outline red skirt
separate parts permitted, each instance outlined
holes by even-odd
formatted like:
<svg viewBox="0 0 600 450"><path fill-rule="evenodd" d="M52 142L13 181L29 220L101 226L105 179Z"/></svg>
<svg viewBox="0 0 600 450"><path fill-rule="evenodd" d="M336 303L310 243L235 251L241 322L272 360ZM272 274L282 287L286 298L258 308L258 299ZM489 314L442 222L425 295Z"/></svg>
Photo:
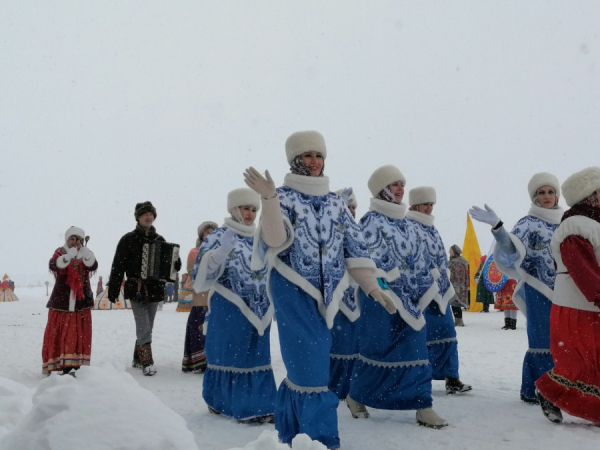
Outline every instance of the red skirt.
<svg viewBox="0 0 600 450"><path fill-rule="evenodd" d="M48 374L53 371L79 367L83 365L90 365L90 361L92 338L92 322L91 309L75 312L66 312L49 309L47 325L45 331L42 351L43 367L43 373Z"/></svg>
<svg viewBox="0 0 600 450"><path fill-rule="evenodd" d="M569 414L600 424L600 313L553 305L551 310L550 325L550 347L555 367L537 380L536 385L544 397L561 409Z"/></svg>

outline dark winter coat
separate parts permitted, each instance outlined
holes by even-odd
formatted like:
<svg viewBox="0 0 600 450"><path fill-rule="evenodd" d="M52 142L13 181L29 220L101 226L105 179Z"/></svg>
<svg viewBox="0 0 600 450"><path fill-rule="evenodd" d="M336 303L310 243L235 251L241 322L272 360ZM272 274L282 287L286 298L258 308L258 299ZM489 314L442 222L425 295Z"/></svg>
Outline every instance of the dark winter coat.
<svg viewBox="0 0 600 450"><path fill-rule="evenodd" d="M126 274L127 279L124 286L124 298L133 301L159 302L164 300L165 292L165 282L154 280L141 281L142 252L144 243L165 242L164 238L156 233L154 226L147 232L138 225L134 230L124 235L118 243L113 261L108 284L108 299L113 300L118 298L123 278ZM178 260L175 265L175 270L180 270L182 261Z"/></svg>
<svg viewBox="0 0 600 450"><path fill-rule="evenodd" d="M64 247L59 247L54 253L49 263L49 269L55 275L56 281L46 307L56 310L69 312L69 305L71 289L67 284L68 270L68 266L62 269L57 266L57 259L68 252ZM78 260L72 259L69 265L76 264L81 264L84 273L83 282L83 287L85 298L76 300L74 311L80 311L94 307L93 296L89 278L89 274L98 269L98 264L94 257L94 263L89 267L82 263L81 259Z"/></svg>

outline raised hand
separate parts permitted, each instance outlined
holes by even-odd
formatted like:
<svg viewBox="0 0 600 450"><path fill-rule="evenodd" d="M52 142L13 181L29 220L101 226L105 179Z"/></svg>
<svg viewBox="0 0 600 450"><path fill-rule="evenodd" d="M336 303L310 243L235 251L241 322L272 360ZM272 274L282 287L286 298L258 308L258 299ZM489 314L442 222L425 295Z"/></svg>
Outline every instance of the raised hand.
<svg viewBox="0 0 600 450"><path fill-rule="evenodd" d="M350 188L343 188L345 189L341 192L340 196L345 203L347 203L353 192L353 190L350 186Z"/></svg>
<svg viewBox="0 0 600 450"><path fill-rule="evenodd" d="M486 204L484 204L485 209L479 208L481 207L474 206L469 210L469 214L476 220L480 222L488 224L494 228L500 221L500 219L494 211Z"/></svg>
<svg viewBox="0 0 600 450"><path fill-rule="evenodd" d="M266 178L258 171L255 168L251 167L244 172L245 182L248 186L250 188L256 192L264 199L269 199L275 197L276 195L275 183L271 177L268 170L265 173Z"/></svg>

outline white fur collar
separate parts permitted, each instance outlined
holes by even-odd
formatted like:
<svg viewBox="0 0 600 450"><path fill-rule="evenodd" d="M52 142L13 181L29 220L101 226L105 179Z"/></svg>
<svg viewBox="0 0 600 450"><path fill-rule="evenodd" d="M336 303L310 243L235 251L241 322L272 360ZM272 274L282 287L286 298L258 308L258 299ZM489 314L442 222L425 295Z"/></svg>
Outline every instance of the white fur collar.
<svg viewBox="0 0 600 450"><path fill-rule="evenodd" d="M330 193L329 184L329 179L327 176L317 177L306 176L289 173L284 177L284 185L302 193L306 195L317 196L324 196Z"/></svg>
<svg viewBox="0 0 600 450"><path fill-rule="evenodd" d="M533 203L532 204L529 211L529 215L532 215L546 222L554 224L560 224L564 211L562 207L558 207L557 209L549 209L538 206Z"/></svg>
<svg viewBox="0 0 600 450"><path fill-rule="evenodd" d="M224 219L224 226L232 229L236 231L240 235L246 237L253 237L256 229L256 224L248 225L242 224L236 221L233 218L229 217Z"/></svg>
<svg viewBox="0 0 600 450"><path fill-rule="evenodd" d="M434 226L435 217L433 215L429 215L415 211L409 210L406 214L406 218L409 218L418 222L426 226Z"/></svg>
<svg viewBox="0 0 600 450"><path fill-rule="evenodd" d="M406 215L407 206L403 203L399 204L388 202L374 197L370 199L370 210L380 213L388 217L395 219L404 219Z"/></svg>

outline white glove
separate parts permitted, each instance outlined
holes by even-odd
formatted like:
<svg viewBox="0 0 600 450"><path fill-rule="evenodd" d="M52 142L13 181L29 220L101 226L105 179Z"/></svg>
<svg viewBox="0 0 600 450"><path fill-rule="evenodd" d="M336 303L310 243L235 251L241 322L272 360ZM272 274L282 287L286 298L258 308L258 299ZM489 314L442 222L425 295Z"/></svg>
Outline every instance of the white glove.
<svg viewBox="0 0 600 450"><path fill-rule="evenodd" d="M261 197L266 200L277 196L274 182L269 173L268 170L265 172L266 178L262 176L262 174L252 167L250 167L244 172L245 182L251 189L258 193Z"/></svg>
<svg viewBox="0 0 600 450"><path fill-rule="evenodd" d="M76 257L77 257L78 253L78 249L75 247L70 247L67 251L67 252L64 256L65 259L67 260L71 260Z"/></svg>
<svg viewBox="0 0 600 450"><path fill-rule="evenodd" d="M93 258L93 252L86 247L83 247L83 245L78 253L78 258L80 258L80 254L82 258L87 260L91 259L92 256Z"/></svg>
<svg viewBox="0 0 600 450"><path fill-rule="evenodd" d="M350 186L350 188L343 188L345 189L341 192L340 196L345 203L348 203L348 201L353 192L353 190Z"/></svg>
<svg viewBox="0 0 600 450"><path fill-rule="evenodd" d="M222 244L211 252L211 257L216 264L219 265L223 264L227 258L229 254L235 246L237 236L234 230L229 227L223 234L220 240Z"/></svg>
<svg viewBox="0 0 600 450"><path fill-rule="evenodd" d="M382 289L376 289L369 294L373 299L379 303L385 308L388 313L392 314L396 312L396 308L393 302L390 297L385 294Z"/></svg>
<svg viewBox="0 0 600 450"><path fill-rule="evenodd" d="M487 204L484 204L485 210L476 206L474 206L469 210L469 214L476 220L490 225L494 227L500 222L500 218L496 214Z"/></svg>

